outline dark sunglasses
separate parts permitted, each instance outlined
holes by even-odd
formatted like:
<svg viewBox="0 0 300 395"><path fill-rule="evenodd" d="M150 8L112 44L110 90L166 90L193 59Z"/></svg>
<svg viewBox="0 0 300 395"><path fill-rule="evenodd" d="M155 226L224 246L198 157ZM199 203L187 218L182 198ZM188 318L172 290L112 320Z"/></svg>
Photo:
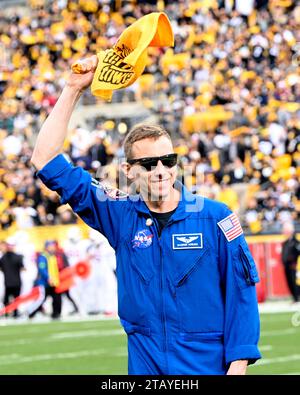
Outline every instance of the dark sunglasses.
<svg viewBox="0 0 300 395"><path fill-rule="evenodd" d="M177 164L177 154L175 153L171 153L173 154L168 154L163 156L155 157L150 157L135 159L128 159L127 162L131 165L138 164L143 167L148 171L149 171L153 170L157 165L159 160L160 161L161 161L164 166L170 168L171 168Z"/></svg>

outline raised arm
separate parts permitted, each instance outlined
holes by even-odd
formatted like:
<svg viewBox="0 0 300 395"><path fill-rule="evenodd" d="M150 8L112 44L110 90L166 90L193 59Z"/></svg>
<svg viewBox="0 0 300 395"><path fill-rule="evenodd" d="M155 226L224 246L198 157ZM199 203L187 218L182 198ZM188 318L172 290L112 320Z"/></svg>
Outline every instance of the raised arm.
<svg viewBox="0 0 300 395"><path fill-rule="evenodd" d="M31 161L37 170L39 170L45 166L48 162L61 152L67 133L68 124L75 106L81 94L90 84L91 84L98 61L97 55L94 55L83 60L83 74L75 74L72 71L61 94L50 114L44 123L38 135Z"/></svg>

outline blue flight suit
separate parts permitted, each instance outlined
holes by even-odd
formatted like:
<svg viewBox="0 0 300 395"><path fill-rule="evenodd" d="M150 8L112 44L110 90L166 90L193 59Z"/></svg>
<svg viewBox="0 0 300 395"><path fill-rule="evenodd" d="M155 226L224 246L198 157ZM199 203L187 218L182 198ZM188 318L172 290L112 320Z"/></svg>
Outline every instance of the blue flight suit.
<svg viewBox="0 0 300 395"><path fill-rule="evenodd" d="M128 374L225 374L232 360L248 359L251 364L261 357L257 345L259 338L259 318L255 284L258 280L256 267L242 233L229 242L218 223L232 214L224 204L192 194L180 184L181 200L159 237L156 221L151 215L147 206L140 196L113 197L113 192L91 177L89 173L70 164L62 155L58 155L38 172L38 176L52 190L57 191L63 204L69 203L72 208L88 225L102 233L116 251L118 288L118 311L121 322L128 336Z"/></svg>

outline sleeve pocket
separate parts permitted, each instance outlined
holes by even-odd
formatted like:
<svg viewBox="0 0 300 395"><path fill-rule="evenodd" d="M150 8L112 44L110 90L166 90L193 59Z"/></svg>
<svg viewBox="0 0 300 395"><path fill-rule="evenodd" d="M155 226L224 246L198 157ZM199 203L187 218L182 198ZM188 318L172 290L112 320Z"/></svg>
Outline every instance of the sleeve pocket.
<svg viewBox="0 0 300 395"><path fill-rule="evenodd" d="M257 269L255 263L251 254L246 244L240 244L234 255L235 273L238 284L241 289L245 288L259 282L259 277Z"/></svg>

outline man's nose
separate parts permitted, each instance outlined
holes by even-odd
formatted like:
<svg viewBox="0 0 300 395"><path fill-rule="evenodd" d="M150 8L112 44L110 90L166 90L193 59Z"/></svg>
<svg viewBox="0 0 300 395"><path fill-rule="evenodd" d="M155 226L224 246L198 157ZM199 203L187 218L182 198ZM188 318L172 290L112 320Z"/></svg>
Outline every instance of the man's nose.
<svg viewBox="0 0 300 395"><path fill-rule="evenodd" d="M165 168L162 162L160 161L162 160L158 160L157 164L154 170L154 174L157 176L158 175L160 175L164 174L165 170Z"/></svg>

